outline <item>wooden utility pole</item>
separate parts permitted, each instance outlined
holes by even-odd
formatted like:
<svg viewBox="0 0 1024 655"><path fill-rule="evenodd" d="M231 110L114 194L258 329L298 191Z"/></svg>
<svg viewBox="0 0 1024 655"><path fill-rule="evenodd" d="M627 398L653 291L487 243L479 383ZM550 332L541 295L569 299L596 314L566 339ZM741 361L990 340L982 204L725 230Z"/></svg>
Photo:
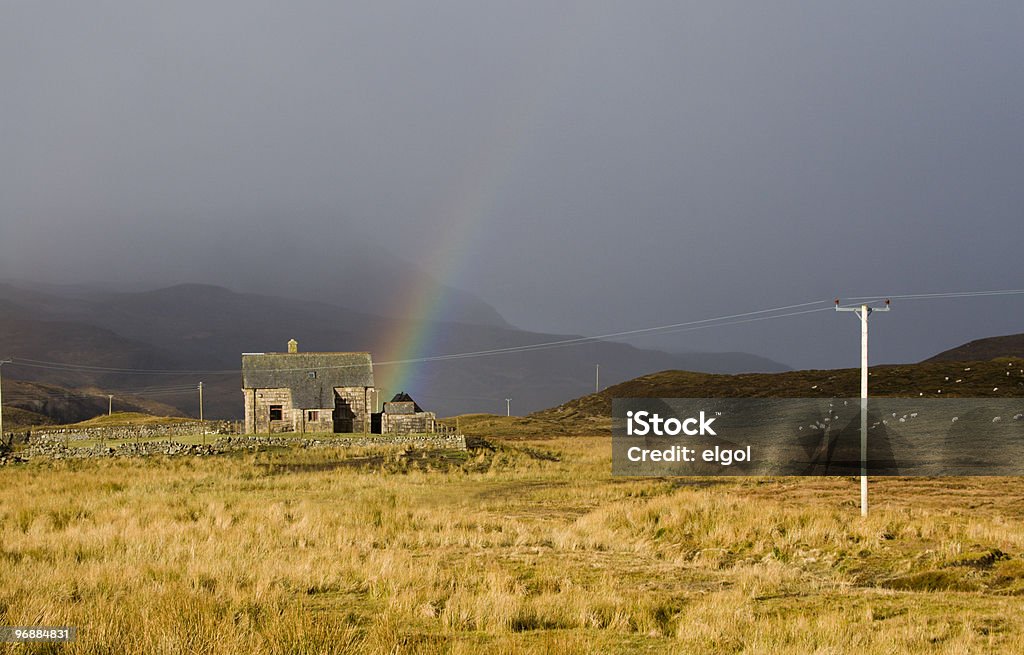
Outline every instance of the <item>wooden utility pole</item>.
<svg viewBox="0 0 1024 655"><path fill-rule="evenodd" d="M112 416L112 402L113 394L108 394L108 416Z"/></svg>

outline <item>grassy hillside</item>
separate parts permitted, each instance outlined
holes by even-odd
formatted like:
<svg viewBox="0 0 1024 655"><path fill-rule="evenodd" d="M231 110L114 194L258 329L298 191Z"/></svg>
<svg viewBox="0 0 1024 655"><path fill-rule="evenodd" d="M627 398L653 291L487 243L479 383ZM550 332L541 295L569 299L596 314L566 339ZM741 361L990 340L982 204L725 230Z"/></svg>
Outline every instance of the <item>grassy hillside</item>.
<svg viewBox="0 0 1024 655"><path fill-rule="evenodd" d="M456 427L465 434L470 436L491 437L501 437L511 439L518 439L541 438L562 435L573 434L572 430L565 427L556 421L540 419L532 416L527 417L486 414L468 414L442 420L450 427Z"/></svg>
<svg viewBox="0 0 1024 655"><path fill-rule="evenodd" d="M3 408L3 429L4 433L18 431L30 427L36 426L49 425L54 423L53 419L45 415L15 407L9 407L5 405Z"/></svg>
<svg viewBox="0 0 1024 655"><path fill-rule="evenodd" d="M534 413L529 416L542 422L557 424L576 433L594 433L610 429L611 402L613 398L648 397L678 398L727 397L756 397L803 398L858 397L860 393L860 369L837 369L796 371L772 374L717 375L684 371L662 371L609 387L603 391L578 398L554 408ZM975 362L931 362L919 364L874 366L870 368L870 395L886 397L1024 397L1024 358L1008 358Z"/></svg>
<svg viewBox="0 0 1024 655"><path fill-rule="evenodd" d="M106 427L130 425L146 425L169 424L193 421L195 419L180 417L159 416L135 412L116 412L110 415L100 415L71 425L68 427Z"/></svg>
<svg viewBox="0 0 1024 655"><path fill-rule="evenodd" d="M1024 334L1008 335L979 339L943 352L929 359L925 362L951 361L969 361L988 360L998 358L1024 358Z"/></svg>

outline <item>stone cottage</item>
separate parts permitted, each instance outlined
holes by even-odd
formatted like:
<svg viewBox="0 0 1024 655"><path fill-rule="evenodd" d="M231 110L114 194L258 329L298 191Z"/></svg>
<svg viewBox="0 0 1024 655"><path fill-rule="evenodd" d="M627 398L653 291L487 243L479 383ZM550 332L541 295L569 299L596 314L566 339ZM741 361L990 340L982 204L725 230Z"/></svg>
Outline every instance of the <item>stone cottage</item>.
<svg viewBox="0 0 1024 655"><path fill-rule="evenodd" d="M371 415L377 404L377 392L375 388L370 354L366 352L322 352L299 353L296 340L290 340L287 353L247 353L242 355L242 383L245 405L245 430L246 434L292 432L301 433L312 432L357 433L370 432Z"/></svg>

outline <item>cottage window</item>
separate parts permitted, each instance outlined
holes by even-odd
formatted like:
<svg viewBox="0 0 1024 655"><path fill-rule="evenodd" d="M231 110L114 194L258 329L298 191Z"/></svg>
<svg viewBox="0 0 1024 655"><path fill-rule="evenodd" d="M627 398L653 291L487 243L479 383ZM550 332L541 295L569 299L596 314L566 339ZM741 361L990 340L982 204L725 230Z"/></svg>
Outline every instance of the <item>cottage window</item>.
<svg viewBox="0 0 1024 655"><path fill-rule="evenodd" d="M314 371L308 371L307 376L311 379L315 379L317 376L315 369Z"/></svg>
<svg viewBox="0 0 1024 655"><path fill-rule="evenodd" d="M278 421L283 419L283 405L269 405L269 420L273 421L278 420Z"/></svg>
<svg viewBox="0 0 1024 655"><path fill-rule="evenodd" d="M319 410L309 410L307 413L307 420L311 422L319 420Z"/></svg>

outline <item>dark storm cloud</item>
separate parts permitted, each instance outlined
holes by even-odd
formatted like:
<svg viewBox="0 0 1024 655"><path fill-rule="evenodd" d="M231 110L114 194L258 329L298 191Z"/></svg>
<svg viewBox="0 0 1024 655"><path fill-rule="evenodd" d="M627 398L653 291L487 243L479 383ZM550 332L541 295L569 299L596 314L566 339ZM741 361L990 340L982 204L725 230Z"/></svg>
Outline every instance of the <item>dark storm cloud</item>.
<svg viewBox="0 0 1024 655"><path fill-rule="evenodd" d="M593 334L849 294L1024 287L1019 247L1024 235L1024 81L1021 68L1024 10L1019 3L314 3L10 2L0 8L0 135L0 276L56 280L127 279L153 284L190 279L238 285L239 245L286 232L295 256L376 243L483 297L519 326ZM855 326L833 315L822 314L635 342L665 347L751 350L798 365L856 364ZM907 361L968 338L1021 330L1022 300L904 305L878 322L878 358Z"/></svg>

